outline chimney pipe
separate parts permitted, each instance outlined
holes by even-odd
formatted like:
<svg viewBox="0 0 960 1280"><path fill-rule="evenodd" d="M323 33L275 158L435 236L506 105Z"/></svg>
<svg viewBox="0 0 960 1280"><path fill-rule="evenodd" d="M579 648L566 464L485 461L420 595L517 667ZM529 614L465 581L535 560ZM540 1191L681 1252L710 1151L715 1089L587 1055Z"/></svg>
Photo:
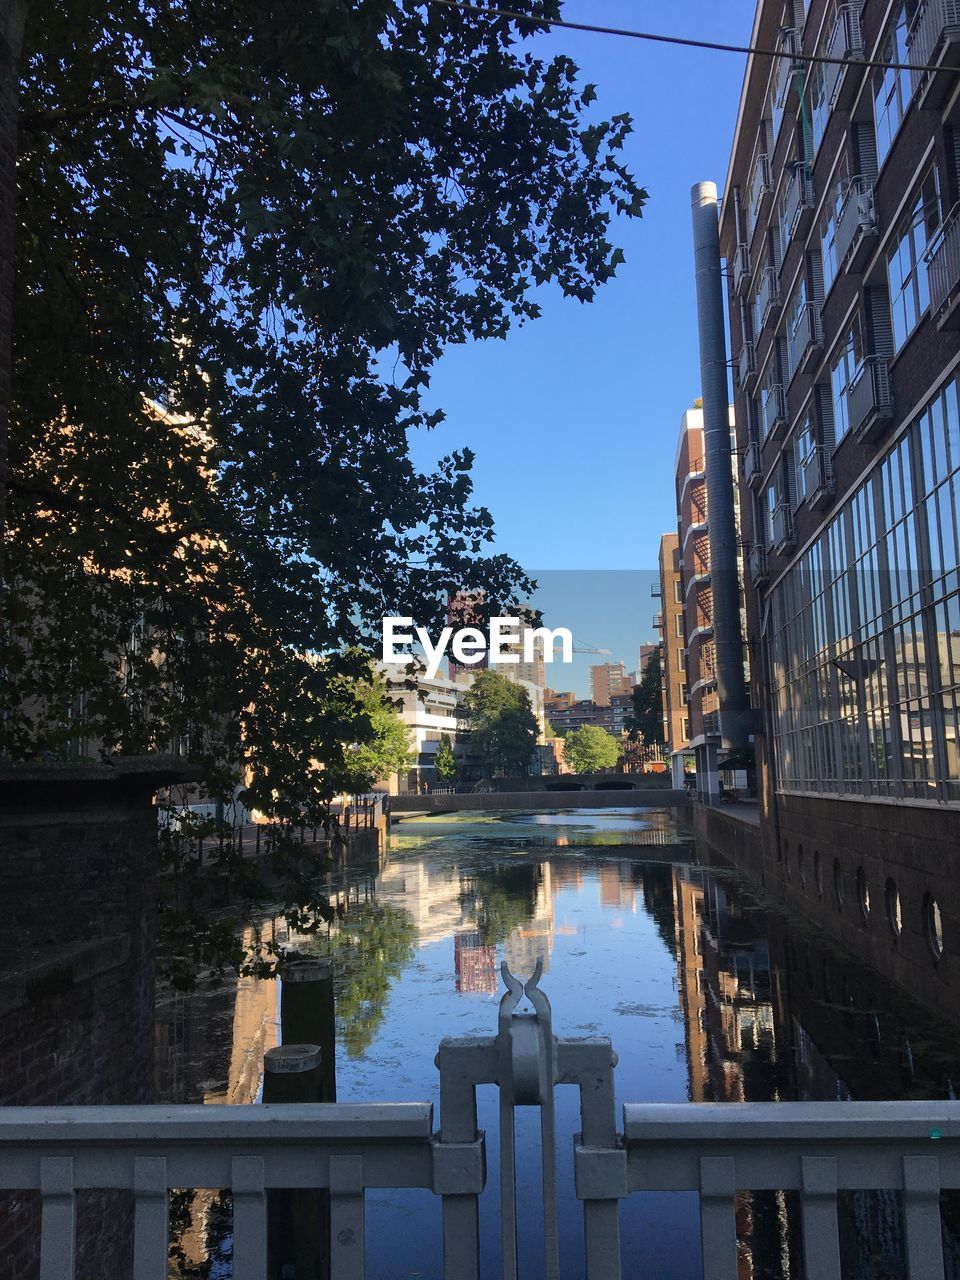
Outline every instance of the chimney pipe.
<svg viewBox="0 0 960 1280"><path fill-rule="evenodd" d="M714 631L722 746L732 750L748 746L751 722L743 670L743 641L740 624L740 599L729 414L727 362L719 232L717 189L713 182L696 183L691 191L704 429L704 447Z"/></svg>

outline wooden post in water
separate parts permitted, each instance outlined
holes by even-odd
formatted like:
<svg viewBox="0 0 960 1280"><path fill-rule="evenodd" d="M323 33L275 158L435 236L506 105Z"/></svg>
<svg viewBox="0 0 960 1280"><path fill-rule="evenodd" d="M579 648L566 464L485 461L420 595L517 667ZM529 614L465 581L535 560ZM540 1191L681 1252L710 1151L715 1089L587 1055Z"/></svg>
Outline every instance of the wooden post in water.
<svg viewBox="0 0 960 1280"><path fill-rule="evenodd" d="M281 1019L281 1037L284 1044L314 1044L320 1046L321 1056L322 1089L316 1101L336 1102L336 1028L332 962L327 958L297 956L286 959L280 971L281 989L280 1015Z"/></svg>
<svg viewBox="0 0 960 1280"><path fill-rule="evenodd" d="M267 1196L268 1220L268 1253L267 1280L329 1280L329 1191L292 1188L269 1190ZM284 1044L266 1051L264 1058L263 1103L268 1104L316 1103L322 1100L322 1056L320 1045L309 1044Z"/></svg>

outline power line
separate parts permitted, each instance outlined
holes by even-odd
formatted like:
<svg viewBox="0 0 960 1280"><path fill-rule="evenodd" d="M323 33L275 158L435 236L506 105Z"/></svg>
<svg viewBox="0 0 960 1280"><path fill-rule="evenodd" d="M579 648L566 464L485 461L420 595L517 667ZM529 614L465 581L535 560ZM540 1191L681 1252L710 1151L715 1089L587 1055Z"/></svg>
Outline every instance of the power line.
<svg viewBox="0 0 960 1280"><path fill-rule="evenodd" d="M622 28L613 27L526 14L506 9L469 3L465 0L428 0L428 3L439 4L468 13L509 19L531 24L705 50L750 55L774 59L789 58L792 62L813 65L821 64L923 73L936 72L943 70L960 72L960 67L919 64L837 57L815 54L806 54L785 49L770 50L747 45L738 45Z"/></svg>

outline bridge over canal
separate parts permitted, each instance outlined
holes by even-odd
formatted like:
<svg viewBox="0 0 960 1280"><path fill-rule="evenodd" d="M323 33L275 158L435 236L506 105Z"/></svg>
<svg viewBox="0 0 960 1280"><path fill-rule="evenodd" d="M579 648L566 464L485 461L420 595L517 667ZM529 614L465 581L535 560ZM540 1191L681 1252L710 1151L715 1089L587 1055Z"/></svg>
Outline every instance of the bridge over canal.
<svg viewBox="0 0 960 1280"><path fill-rule="evenodd" d="M457 812L576 808L681 808L690 804L687 792L673 789L659 782L662 775L589 773L546 778L541 777L491 780L490 789L463 792L451 790L421 794L413 793L391 797L390 810L393 815Z"/></svg>

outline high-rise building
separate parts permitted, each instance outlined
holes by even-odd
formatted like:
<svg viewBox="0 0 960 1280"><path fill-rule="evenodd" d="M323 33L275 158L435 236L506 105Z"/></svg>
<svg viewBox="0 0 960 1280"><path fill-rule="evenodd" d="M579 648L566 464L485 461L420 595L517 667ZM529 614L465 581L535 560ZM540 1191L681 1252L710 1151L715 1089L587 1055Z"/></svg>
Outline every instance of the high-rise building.
<svg viewBox="0 0 960 1280"><path fill-rule="evenodd" d="M823 0L760 0L750 44L787 53L854 59L847 65L752 56L748 59L721 213L721 248L728 270L743 538L749 546L746 600L749 636L763 676L752 684L766 730L758 744L765 855L771 874L845 938L871 928L870 963L879 964L893 947L900 969L944 975L942 907L960 840L960 382L960 74L960 30L954 5L941 0L868 0L856 5Z"/></svg>
<svg viewBox="0 0 960 1280"><path fill-rule="evenodd" d="M636 669L632 676L632 682L635 686L640 683L648 663L653 655L659 650L659 643L652 643L650 644L640 644L638 654L638 664Z"/></svg>
<svg viewBox="0 0 960 1280"><path fill-rule="evenodd" d="M598 706L608 706L612 695L632 693L634 680L627 672L622 662L590 665L591 700Z"/></svg>
<svg viewBox="0 0 960 1280"><path fill-rule="evenodd" d="M543 639L534 635L535 628L522 620L519 627L519 638L515 643L503 645L507 652L514 654L519 658L519 662L495 662L491 661L489 665L511 680L525 682L536 686L542 690L546 689L546 671ZM525 656L528 645L532 652L532 658L528 661Z"/></svg>

